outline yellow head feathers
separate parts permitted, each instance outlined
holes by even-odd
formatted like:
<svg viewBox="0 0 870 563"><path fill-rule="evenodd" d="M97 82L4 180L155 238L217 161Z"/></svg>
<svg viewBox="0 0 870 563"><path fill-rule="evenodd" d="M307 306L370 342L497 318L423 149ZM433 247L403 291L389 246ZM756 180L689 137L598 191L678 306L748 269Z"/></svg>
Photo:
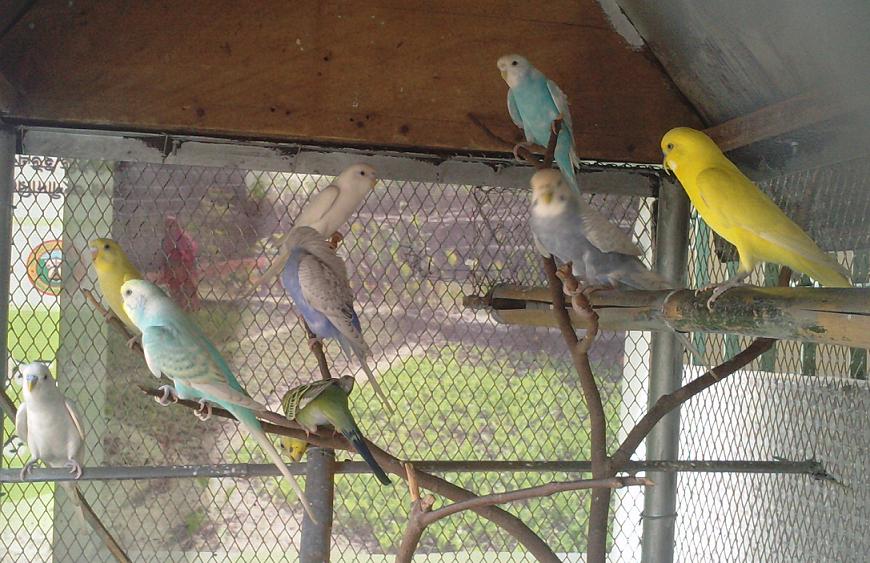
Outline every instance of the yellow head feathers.
<svg viewBox="0 0 870 563"><path fill-rule="evenodd" d="M686 127L678 127L666 132L661 141L661 148L664 155L664 168L668 171L675 171L688 162L695 162L706 161L712 158L724 158L722 152L711 138L701 131Z"/></svg>
<svg viewBox="0 0 870 563"><path fill-rule="evenodd" d="M303 440L286 436L282 436L279 441L279 447L283 453L296 462L300 462L308 447L308 443Z"/></svg>

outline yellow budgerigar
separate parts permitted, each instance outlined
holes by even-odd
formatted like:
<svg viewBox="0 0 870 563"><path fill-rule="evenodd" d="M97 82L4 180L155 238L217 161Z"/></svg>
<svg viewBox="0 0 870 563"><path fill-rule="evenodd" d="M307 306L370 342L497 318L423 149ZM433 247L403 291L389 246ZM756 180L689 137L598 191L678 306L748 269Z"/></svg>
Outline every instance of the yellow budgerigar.
<svg viewBox="0 0 870 563"><path fill-rule="evenodd" d="M111 310L125 325L134 335L140 332L124 310L120 287L128 280L144 279L138 269L134 266L118 243L108 238L98 238L89 242L94 266L96 270L101 291Z"/></svg>
<svg viewBox="0 0 870 563"><path fill-rule="evenodd" d="M832 287L851 287L851 282L847 271L828 254L821 250L807 234L778 208L776 204L739 170L707 135L691 128L680 127L671 130L662 138L661 147L664 154L664 167L675 174L687 193L692 203L709 227L737 248L739 255L739 269L733 278L715 286L712 297L708 301L708 308L726 290L739 284L748 276L759 262L769 262L787 266L793 270L806 274L822 285Z"/></svg>

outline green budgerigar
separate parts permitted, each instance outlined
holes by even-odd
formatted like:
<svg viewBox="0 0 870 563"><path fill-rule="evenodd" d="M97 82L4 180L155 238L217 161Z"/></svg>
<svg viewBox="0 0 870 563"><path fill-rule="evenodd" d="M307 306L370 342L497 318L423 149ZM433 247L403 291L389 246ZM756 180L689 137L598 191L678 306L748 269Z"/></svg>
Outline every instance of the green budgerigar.
<svg viewBox="0 0 870 563"><path fill-rule="evenodd" d="M364 438L349 409L348 396L354 386L354 377L344 376L339 379L334 378L301 385L287 391L282 399L282 406L288 419L296 422L309 432L316 432L319 425L330 425L348 439L370 467L380 482L386 486L392 483L374 458L366 444Z"/></svg>

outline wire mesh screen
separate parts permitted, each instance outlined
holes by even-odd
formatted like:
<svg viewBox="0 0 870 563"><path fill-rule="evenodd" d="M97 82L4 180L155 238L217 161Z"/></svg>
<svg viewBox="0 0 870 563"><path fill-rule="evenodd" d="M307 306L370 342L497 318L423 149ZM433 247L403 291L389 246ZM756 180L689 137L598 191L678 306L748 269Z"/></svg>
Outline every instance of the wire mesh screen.
<svg viewBox="0 0 870 563"><path fill-rule="evenodd" d="M748 367L692 399L681 411L680 454L683 459L819 460L839 484L793 475L679 474L676 552L679 561L865 561L870 545L865 526L870 519L870 489L860 482L867 468L870 436L866 428L868 415L867 350L782 340ZM823 248L831 252L849 269L856 285L866 287L868 279L867 176L870 160L859 160L778 176L760 183L760 187ZM734 248L713 237L708 227L693 214L690 224L690 287L696 287L730 278L737 270ZM695 336L695 342L706 352L709 363L717 364L743 349L750 340L729 335ZM750 283L771 286L777 282L778 267L765 264L754 273ZM702 374L698 366L688 366L684 372L684 383ZM792 285L813 285L807 277L793 276Z"/></svg>
<svg viewBox="0 0 870 563"><path fill-rule="evenodd" d="M80 289L97 287L86 246L90 238L110 236L118 241L148 278L158 282L205 329L251 394L278 411L280 397L288 387L320 378L304 330L280 284L251 294L251 273L264 269L275 253L273 233L287 230L309 196L332 178L235 169L20 157L16 180L10 353L15 361L54 359L61 389L80 406L88 427L86 465L134 466L266 462L258 448L241 437L234 424L214 419L201 424L187 409L159 407L135 386L156 386L143 361L85 300ZM366 337L373 350L372 367L401 414L387 416L362 376L351 398L352 409L368 437L400 458L430 460L572 460L589 458L586 410L558 336L545 329L497 325L487 313L463 309L462 296L487 290L494 282L540 283L542 279L526 223L527 195L523 190L386 181L371 195L346 228L339 252L347 260ZM297 558L302 509L278 478L199 479L82 482L82 492L135 561L228 560L285 561ZM50 485L4 486L2 546L10 557L32 560L97 560L108 557L92 534L81 532L63 492ZM380 487L370 475L337 475L333 554L336 560L370 561L395 551L410 503L405 486ZM467 511L430 527L418 552L443 555L437 560L529 560L521 546L490 523ZM568 558L585 550L586 494L579 491L507 507ZM594 354L613 433L628 413L621 391L625 352L635 353L633 341L612 333L602 338ZM447 474L449 480L482 494L572 477L565 474L509 473ZM593 203L627 227L648 235L651 200L596 195ZM327 342L334 375L360 374ZM3 464L18 467L29 455L12 439ZM35 193L51 184L56 193Z"/></svg>
<svg viewBox="0 0 870 563"><path fill-rule="evenodd" d="M320 378L302 326L279 283L251 294L251 274L264 269L276 252L274 233L286 231L310 195L328 184L330 177L237 169L18 157L9 337L14 361L53 360L61 389L78 403L88 426L86 465L148 466L265 462L263 454L227 421L198 422L187 408L158 406L135 387L157 385L143 361L83 298L80 289L96 287L86 245L91 238L109 236L119 241L147 277L159 283L204 328L252 396L278 411L280 397L290 386ZM384 179L347 226L338 252L347 262L366 339L373 350L372 367L398 410L393 417L384 412L356 365L347 363L334 343L326 345L334 375L357 375L350 405L366 436L400 458L422 460L589 460L588 419L575 374L556 330L497 324L487 312L463 308L462 296L484 293L497 283L540 285L545 283L527 225L527 192L499 187L427 184ZM807 372L806 345L779 344L775 354L703 395L683 409L682 458L770 459L773 455L820 458L845 479L866 461L867 446L848 446L848 433L857 432L868 401L864 383L796 375L841 376L849 372L850 351L814 349L816 372ZM292 561L298 558L302 508L282 481L266 477L82 482L82 492L134 561ZM770 543L824 528L824 519L810 521L822 506L842 522L841 553L859 553L865 538L847 533L867 518L867 497L795 476L687 475L680 481L677 552L682 561L783 560L824 551L817 536L797 538L784 552L774 554ZM47 561L110 560L98 540L75 521L64 492L49 484L3 485L1 547L9 560ZM371 475L336 475L333 561L391 561L406 520L409 498L403 483L382 488ZM592 365L601 386L612 449L646 410L649 333L602 333L592 351ZM532 561L513 539L482 518L465 511L428 528L417 553L429 561ZM576 492L506 506L568 561L583 561L588 494ZM652 262L655 199L597 194L589 201L635 238ZM642 490L614 494L610 544L612 561L638 561L641 535ZM482 495L579 476L565 473L489 472L444 474L447 479ZM723 279L728 266L720 262L713 237L693 220L690 283ZM711 359L717 360L744 344L730 337L697 338ZM12 439L9 420L5 421L3 466L20 467L29 454ZM765 523L750 530L743 524L710 540L706 524L714 514L718 521Z"/></svg>

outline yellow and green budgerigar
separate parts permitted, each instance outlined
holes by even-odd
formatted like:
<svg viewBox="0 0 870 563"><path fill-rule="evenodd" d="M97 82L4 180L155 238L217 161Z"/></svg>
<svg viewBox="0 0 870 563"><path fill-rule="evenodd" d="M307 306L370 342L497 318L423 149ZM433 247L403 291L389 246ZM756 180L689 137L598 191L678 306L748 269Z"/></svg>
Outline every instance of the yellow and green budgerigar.
<svg viewBox="0 0 870 563"><path fill-rule="evenodd" d="M281 436L279 440L279 449L295 462L300 462L308 447L308 442L304 440L287 436Z"/></svg>
<svg viewBox="0 0 870 563"><path fill-rule="evenodd" d="M662 139L661 146L664 156L664 167L676 175L699 214L712 230L734 245L739 253L739 269L733 278L716 286L708 303L708 308L726 290L742 282L760 261L783 265L809 276L822 285L830 287L851 287L848 271L837 263L833 257L825 252L765 194L731 162L705 133L686 127L671 129Z"/></svg>
<svg viewBox="0 0 870 563"><path fill-rule="evenodd" d="M339 379L334 378L301 385L288 390L282 398L282 407L287 418L298 423L308 432L316 432L319 425L329 425L347 438L370 467L377 478L384 485L389 485L391 481L373 457L349 409L348 396L353 389L354 379L350 376L344 376Z"/></svg>
<svg viewBox="0 0 870 563"><path fill-rule="evenodd" d="M124 323L127 328L135 334L140 332L124 310L121 292L121 287L126 281L143 279L141 273L129 259L121 247L116 241L106 238L97 238L89 242L94 266L97 273L98 281L101 291L112 312Z"/></svg>

